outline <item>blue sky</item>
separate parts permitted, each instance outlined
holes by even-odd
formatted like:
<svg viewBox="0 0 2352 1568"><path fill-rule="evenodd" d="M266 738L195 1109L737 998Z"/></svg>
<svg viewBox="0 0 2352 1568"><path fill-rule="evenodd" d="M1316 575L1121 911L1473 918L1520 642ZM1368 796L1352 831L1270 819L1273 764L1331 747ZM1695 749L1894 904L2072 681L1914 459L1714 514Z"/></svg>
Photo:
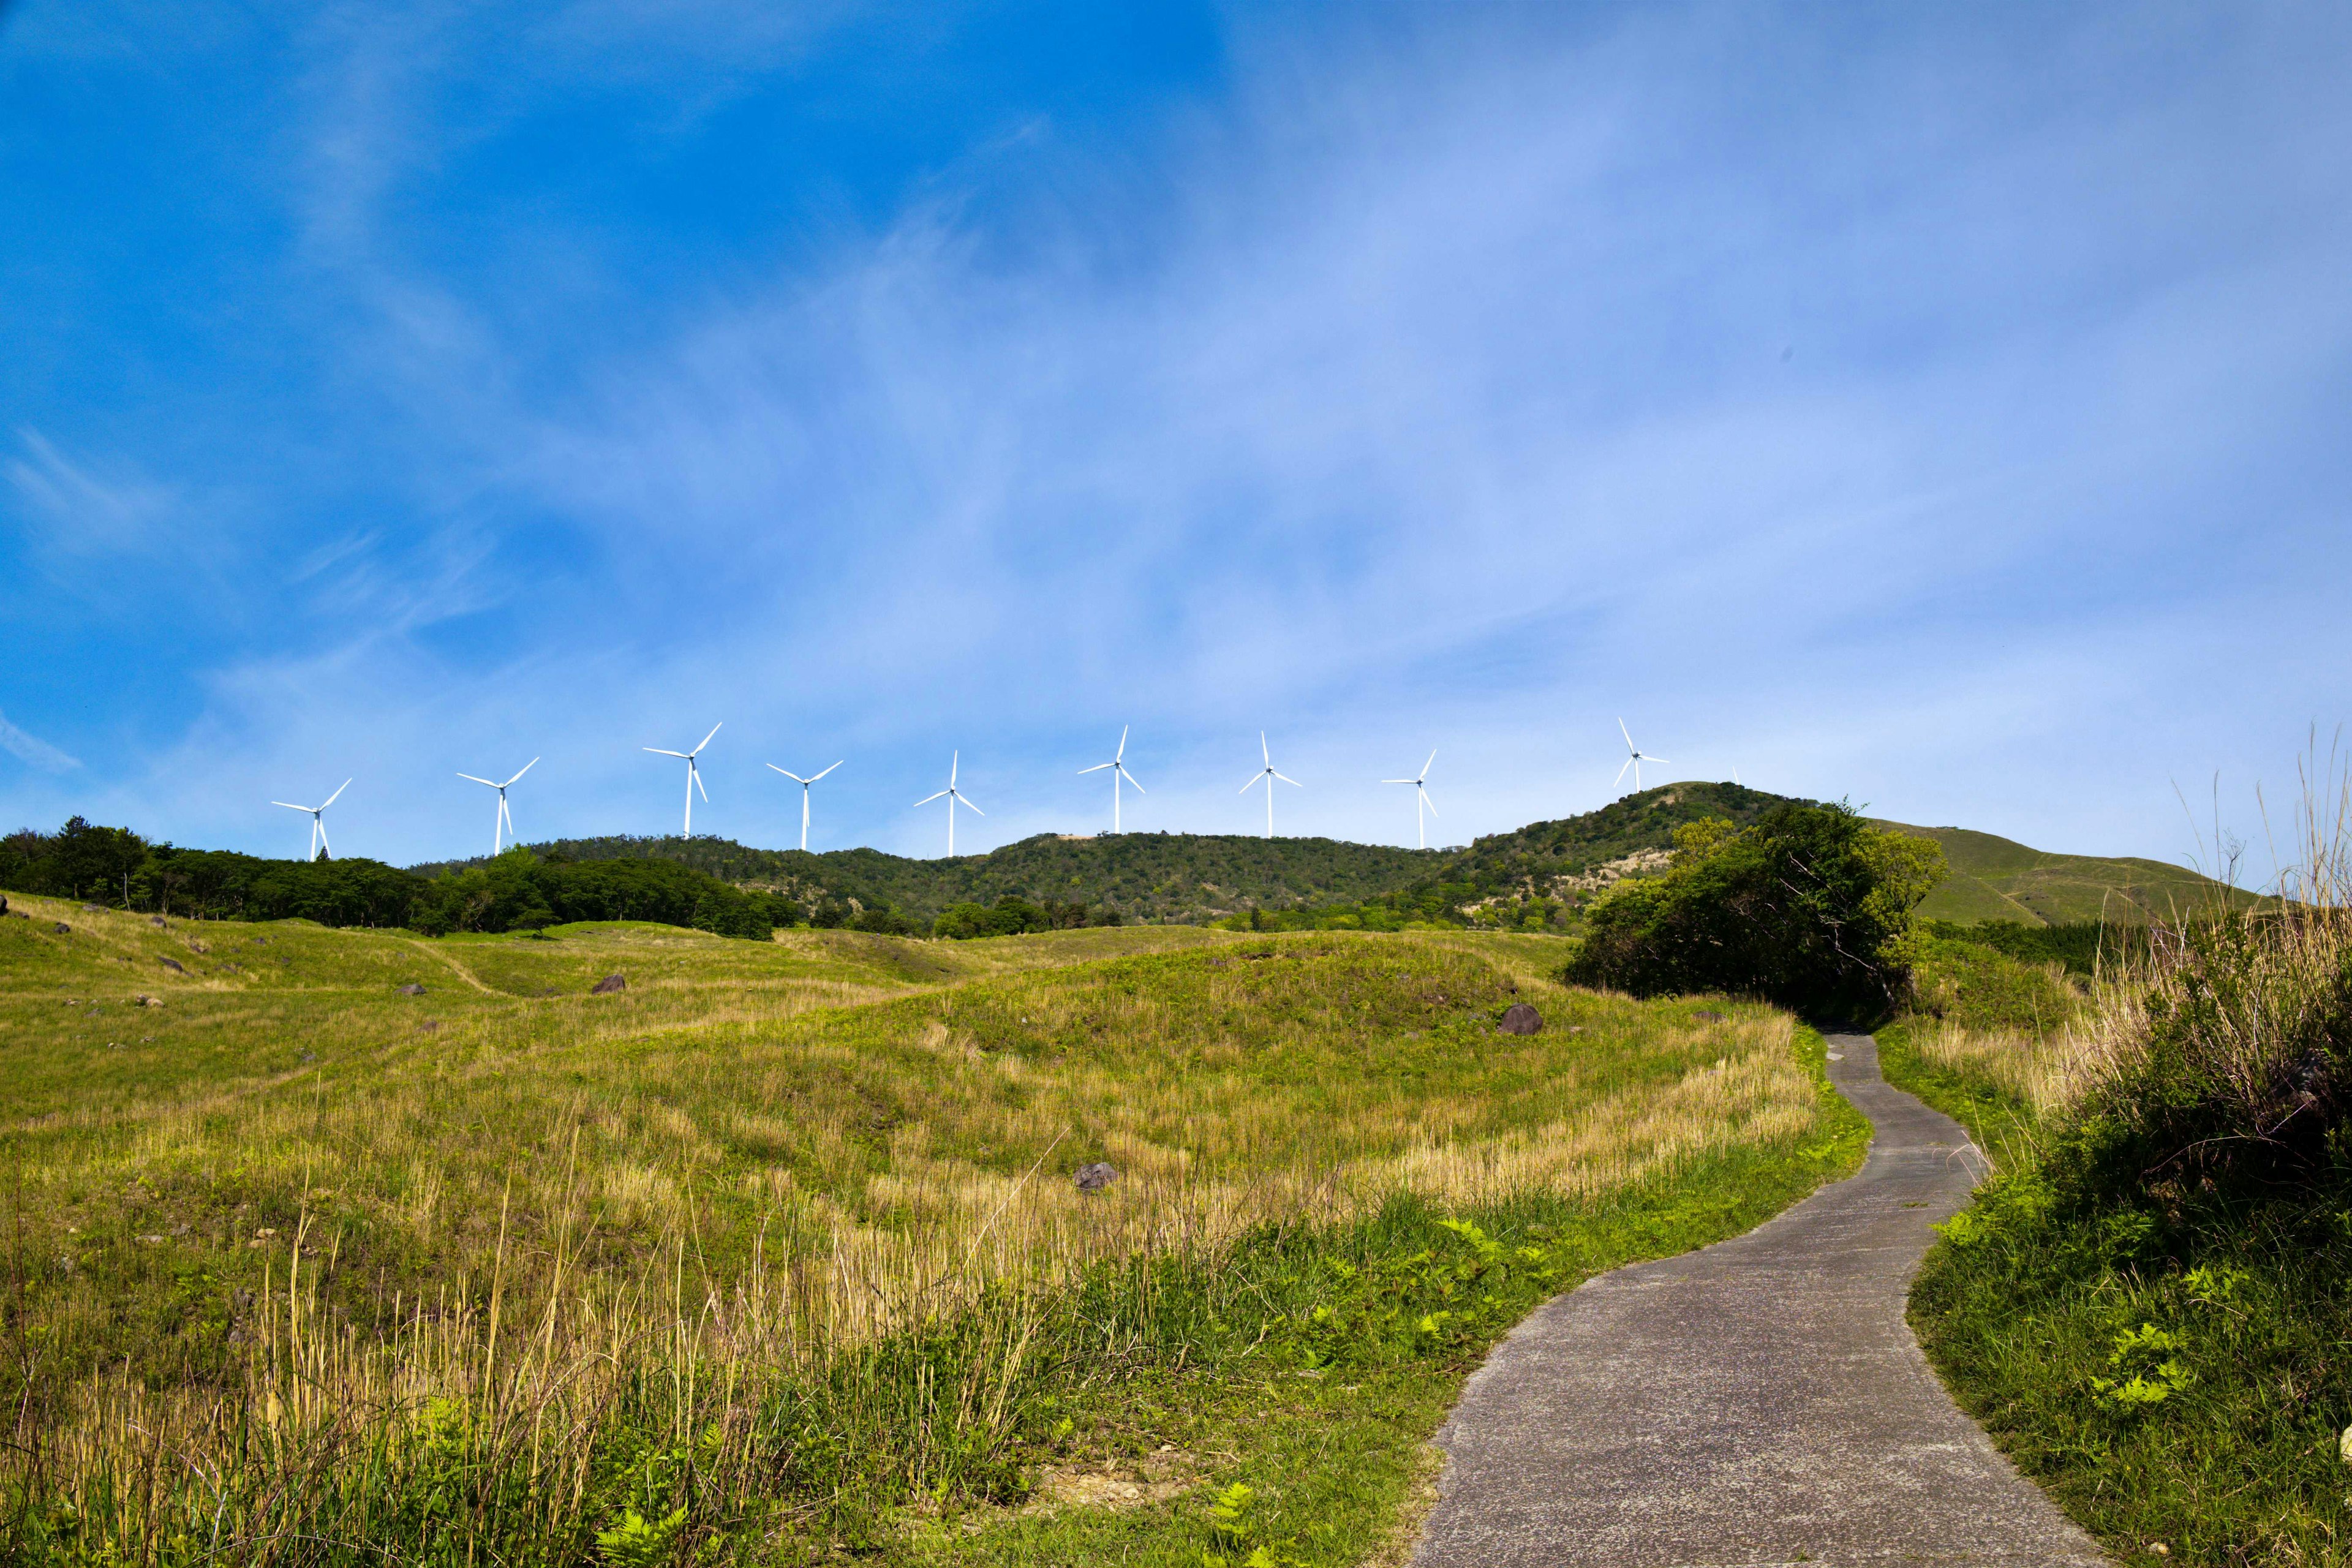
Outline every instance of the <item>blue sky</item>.
<svg viewBox="0 0 2352 1568"><path fill-rule="evenodd" d="M1666 777L1727 778L2074 850L2180 858L2197 847L2179 795L2259 844L2253 789L2291 798L2301 748L2347 717L2344 589L2352 559L2352 14L2340 7L1166 6L643 3L215 6L18 0L0 37L0 818L49 827L73 811L184 842L298 855L307 823L268 804L353 785L329 817L337 851L403 861L485 848L489 793L456 779L544 759L514 795L524 836L676 829L680 780L667 758L719 721L696 826L768 845L797 834L797 790L764 768L847 763L818 790L814 843L937 855L950 751L974 801L958 848L1108 826L1100 761L1131 723L1129 829L1253 831L1263 808L1235 793L1272 733L1284 830L1411 843L1410 773L1432 748L1443 842L1593 807L1613 796L1621 714Z"/></svg>

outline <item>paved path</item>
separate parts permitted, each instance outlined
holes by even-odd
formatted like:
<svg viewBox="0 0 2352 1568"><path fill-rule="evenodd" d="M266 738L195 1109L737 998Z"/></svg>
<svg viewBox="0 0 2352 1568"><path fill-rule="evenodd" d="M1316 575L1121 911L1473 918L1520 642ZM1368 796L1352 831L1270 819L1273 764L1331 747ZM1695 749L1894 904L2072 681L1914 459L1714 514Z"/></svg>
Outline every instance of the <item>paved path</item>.
<svg viewBox="0 0 2352 1568"><path fill-rule="evenodd" d="M1706 1568L1791 1564L2073 1568L2106 1563L2093 1542L2015 1471L1946 1394L1904 1321L1906 1287L1937 1223L1967 1203L1977 1157L1963 1129L1880 1079L1874 1040L1847 1035L1831 1038L1831 1079L1872 1120L1876 1136L1864 1169L1745 1236L1697 1252L1605 1274L1549 1302L1517 1329L1473 1378L1439 1439L1450 1460L1415 1563L1423 1568Z"/></svg>

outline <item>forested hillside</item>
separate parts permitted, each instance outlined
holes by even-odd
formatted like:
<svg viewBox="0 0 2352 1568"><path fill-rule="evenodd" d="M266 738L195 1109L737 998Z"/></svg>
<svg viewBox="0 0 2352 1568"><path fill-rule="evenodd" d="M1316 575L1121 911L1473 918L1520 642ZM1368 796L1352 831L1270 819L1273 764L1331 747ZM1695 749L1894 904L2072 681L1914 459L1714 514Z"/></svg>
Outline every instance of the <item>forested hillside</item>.
<svg viewBox="0 0 2352 1568"><path fill-rule="evenodd" d="M1789 798L1728 783L1678 783L1633 794L1597 810L1480 838L1464 849L1416 850L1307 837L1149 834L1035 837L980 855L919 860L866 848L815 853L757 848L714 837L603 837L547 842L494 868L481 858L395 868L364 861L285 862L152 843L134 832L74 820L53 835L23 830L0 839L0 887L163 912L251 919L300 915L331 924L416 925L421 929L500 929L583 918L658 918L750 934L758 913L775 925L849 925L892 933L926 932L952 908L957 933L997 927L973 912L1018 900L1016 930L1108 922L1193 923L1240 920L1255 926L1456 924L1575 930L1578 909L1615 881L1664 869L1678 826L1713 817L1746 828ZM2186 903L2214 886L2193 872L2157 861L2056 855L1970 830L1879 825L1943 844L1952 872L1921 909L1927 917L1958 921L2137 922ZM569 869L625 861L668 862L684 880L621 883ZM751 914L736 906L745 893L761 900Z"/></svg>

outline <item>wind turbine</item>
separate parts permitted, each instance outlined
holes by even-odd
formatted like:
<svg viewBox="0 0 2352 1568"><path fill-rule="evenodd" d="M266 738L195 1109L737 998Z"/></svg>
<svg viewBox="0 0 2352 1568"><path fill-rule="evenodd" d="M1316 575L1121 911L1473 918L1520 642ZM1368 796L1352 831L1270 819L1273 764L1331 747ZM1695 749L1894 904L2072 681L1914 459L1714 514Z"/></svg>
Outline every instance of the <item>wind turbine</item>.
<svg viewBox="0 0 2352 1568"><path fill-rule="evenodd" d="M960 763L960 752L951 753L950 783L947 788L914 804L918 807L944 796L949 799L948 816L948 854L950 858L954 856L954 810L959 804L979 815L985 816L982 811L960 794L956 783L958 769Z"/></svg>
<svg viewBox="0 0 2352 1568"><path fill-rule="evenodd" d="M1645 762L1665 763L1669 760L1642 753L1631 740L1630 733L1621 717L1621 733L1624 734L1630 754L1613 783L1621 783L1625 771L1630 768L1635 773L1637 793L1642 789L1641 763Z"/></svg>
<svg viewBox="0 0 2352 1568"><path fill-rule="evenodd" d="M494 837L493 857L499 853L503 833L513 831L506 790L541 760L535 756L525 767L502 784L472 775L458 773L459 778L485 784L499 792Z"/></svg>
<svg viewBox="0 0 2352 1568"><path fill-rule="evenodd" d="M1267 825L1265 837L1274 837L1273 784L1276 779L1300 788L1298 782L1280 773L1272 766L1265 734L1263 731L1261 736L1262 755L1265 765L1245 783L1239 793L1245 794L1249 788L1264 784L1266 793Z"/></svg>
<svg viewBox="0 0 2352 1568"><path fill-rule="evenodd" d="M712 730L693 751L685 752L658 748L640 748L649 752L682 758L687 763L687 782L684 836L691 837L691 806L695 793L700 789L708 805L707 788L702 787L697 760L700 751L706 748L719 728L724 725L715 723Z"/></svg>
<svg viewBox="0 0 2352 1568"><path fill-rule="evenodd" d="M809 792L814 784L843 763L838 761L818 773L806 778L771 763L767 765L787 777L802 784L803 787L803 808L800 848L806 851L810 815Z"/></svg>
<svg viewBox="0 0 2352 1568"><path fill-rule="evenodd" d="M1433 750L1419 775L1413 778L1385 780L1384 784L1408 784L1416 788L1416 821L1421 848L1426 849L1425 826L1423 818L1424 808L1429 815L1435 815L1435 809L1425 790L1425 778L1434 761Z"/></svg>
<svg viewBox="0 0 2352 1568"><path fill-rule="evenodd" d="M1135 783L1139 793L1149 793L1124 769L1123 755L1129 727L1123 727L1120 742L1112 761L1078 771L1080 775L1108 769L1114 773L1114 834L1122 832L1120 794L1121 783Z"/></svg>
<svg viewBox="0 0 2352 1568"><path fill-rule="evenodd" d="M275 800L272 805L310 813L313 818L313 826L309 854L306 858L316 860L323 850L331 856L323 825L323 811L335 801L352 781L348 779L319 806L308 806Z"/></svg>

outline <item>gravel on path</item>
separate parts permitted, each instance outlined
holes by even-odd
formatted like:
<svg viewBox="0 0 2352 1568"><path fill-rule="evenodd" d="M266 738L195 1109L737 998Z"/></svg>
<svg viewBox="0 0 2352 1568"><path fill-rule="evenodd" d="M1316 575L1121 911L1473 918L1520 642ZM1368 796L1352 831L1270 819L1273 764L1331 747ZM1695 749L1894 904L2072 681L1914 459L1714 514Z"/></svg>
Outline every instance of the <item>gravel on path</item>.
<svg viewBox="0 0 2352 1568"><path fill-rule="evenodd" d="M1874 1125L1865 1167L1747 1235L1691 1254L1614 1270L1547 1303L1517 1329L1470 1381L1438 1440L1449 1460L1414 1563L1423 1568L1757 1568L1782 1564L2093 1568L2109 1561L1957 1408L1926 1361L1904 1319L1907 1288L1937 1223L1963 1207L1984 1166L1964 1128L1884 1082L1870 1037L1832 1036L1830 1078Z"/></svg>

